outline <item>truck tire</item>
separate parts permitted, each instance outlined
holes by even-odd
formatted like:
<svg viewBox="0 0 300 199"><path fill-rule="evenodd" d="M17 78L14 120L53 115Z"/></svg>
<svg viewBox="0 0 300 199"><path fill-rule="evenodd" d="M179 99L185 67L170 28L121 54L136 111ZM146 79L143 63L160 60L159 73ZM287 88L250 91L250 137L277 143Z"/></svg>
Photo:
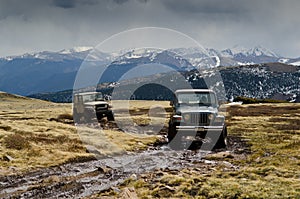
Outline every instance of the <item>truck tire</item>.
<svg viewBox="0 0 300 199"><path fill-rule="evenodd" d="M181 134L176 131L176 124L172 123L169 123L168 134L167 136L169 144L169 147L174 150L181 150L187 148L182 141L182 138Z"/></svg>
<svg viewBox="0 0 300 199"><path fill-rule="evenodd" d="M80 122L82 115L79 113L77 113L76 109L73 109L73 119L74 123L80 123Z"/></svg>
<svg viewBox="0 0 300 199"><path fill-rule="evenodd" d="M169 122L168 132L167 137L168 138L168 142L171 142L173 140L177 133L176 129L176 125L173 123Z"/></svg>
<svg viewBox="0 0 300 199"><path fill-rule="evenodd" d="M92 123L94 118L95 118L95 115L93 111L89 110L85 110L83 115L84 119L84 123Z"/></svg>
<svg viewBox="0 0 300 199"><path fill-rule="evenodd" d="M103 114L96 113L97 121L100 122L103 117Z"/></svg>
<svg viewBox="0 0 300 199"><path fill-rule="evenodd" d="M213 149L219 149L226 148L227 146L227 128L225 125L222 131L218 140Z"/></svg>
<svg viewBox="0 0 300 199"><path fill-rule="evenodd" d="M111 111L107 113L107 120L110 121L114 121L115 119L114 120L114 115L112 111Z"/></svg>

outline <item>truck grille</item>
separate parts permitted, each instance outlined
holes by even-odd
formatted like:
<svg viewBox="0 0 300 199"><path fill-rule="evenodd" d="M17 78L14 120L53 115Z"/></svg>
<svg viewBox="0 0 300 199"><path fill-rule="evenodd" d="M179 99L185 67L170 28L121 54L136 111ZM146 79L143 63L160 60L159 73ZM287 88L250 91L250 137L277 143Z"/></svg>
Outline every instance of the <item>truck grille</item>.
<svg viewBox="0 0 300 199"><path fill-rule="evenodd" d="M100 104L102 105L97 105L96 108L96 110L101 111L99 110L103 110L107 108L107 105L105 104Z"/></svg>
<svg viewBox="0 0 300 199"><path fill-rule="evenodd" d="M190 120L191 124L200 125L209 125L208 113L191 113L191 118Z"/></svg>

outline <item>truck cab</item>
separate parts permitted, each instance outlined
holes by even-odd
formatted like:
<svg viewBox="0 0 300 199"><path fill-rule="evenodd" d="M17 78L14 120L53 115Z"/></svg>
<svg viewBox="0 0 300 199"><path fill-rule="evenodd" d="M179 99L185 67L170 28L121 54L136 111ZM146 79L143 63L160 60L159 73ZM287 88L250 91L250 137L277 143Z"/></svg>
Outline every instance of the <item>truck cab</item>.
<svg viewBox="0 0 300 199"><path fill-rule="evenodd" d="M212 144L214 149L219 148L225 148L227 144L227 129L225 123L225 117L219 114L218 108L219 108L217 97L216 93L212 90L206 89L183 89L175 91L174 99L169 103L172 107L173 111L170 118L169 123L168 136L168 141L173 145L180 145L183 138L188 138L194 142L200 142L204 140L209 138Z"/></svg>
<svg viewBox="0 0 300 199"><path fill-rule="evenodd" d="M84 92L82 93L78 93L74 94L73 99L73 114L75 122L86 121L92 121L95 117L99 122L102 118L107 117L107 120L112 121L114 120L114 116L112 111L112 107L109 100L106 100L101 92Z"/></svg>

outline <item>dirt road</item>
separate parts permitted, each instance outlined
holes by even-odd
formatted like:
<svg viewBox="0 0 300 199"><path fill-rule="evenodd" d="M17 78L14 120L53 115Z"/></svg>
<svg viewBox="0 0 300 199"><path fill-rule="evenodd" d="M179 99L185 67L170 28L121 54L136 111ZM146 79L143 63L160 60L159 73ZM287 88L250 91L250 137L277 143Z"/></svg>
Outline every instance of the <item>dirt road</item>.
<svg viewBox="0 0 300 199"><path fill-rule="evenodd" d="M87 197L96 193L110 188L114 188L126 179L130 177L134 178L140 174L155 171L162 169L180 169L194 167L202 168L204 173L207 171L220 164L224 164L231 169L236 169L236 167L223 159L209 160L206 158L213 152L205 151L190 151L192 150L176 151L172 150L166 145L154 147L142 152L132 153L85 162L79 163L71 163L55 167L43 169L22 175L5 176L0 178L0 198L62 198L78 198ZM232 157L236 156L235 151L236 147L240 148L240 144L236 139L230 138L229 140L230 148L226 153L233 154Z"/></svg>

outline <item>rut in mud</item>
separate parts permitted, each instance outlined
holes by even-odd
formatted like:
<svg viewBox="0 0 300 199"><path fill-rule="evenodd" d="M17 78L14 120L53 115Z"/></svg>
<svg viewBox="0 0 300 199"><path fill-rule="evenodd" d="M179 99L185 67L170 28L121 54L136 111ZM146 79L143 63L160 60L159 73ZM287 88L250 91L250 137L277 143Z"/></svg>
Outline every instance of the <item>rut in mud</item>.
<svg viewBox="0 0 300 199"><path fill-rule="evenodd" d="M189 150L181 151L176 151L172 150L166 145L161 145L142 152L132 153L85 162L79 163L70 163L55 167L43 169L22 175L6 176L0 178L0 198L55 198L59 197L68 198L80 198L89 196L96 193L116 186L121 183L130 176L135 176L147 172L156 171L160 169L179 169L193 167L203 168L203 172L217 165L226 163L232 170L237 168L226 161L212 161L205 158L211 152L207 151L193 151ZM237 138L229 138L229 146L230 154L234 154L235 157L242 155L241 148L243 144ZM239 149L237 154L236 149Z"/></svg>

